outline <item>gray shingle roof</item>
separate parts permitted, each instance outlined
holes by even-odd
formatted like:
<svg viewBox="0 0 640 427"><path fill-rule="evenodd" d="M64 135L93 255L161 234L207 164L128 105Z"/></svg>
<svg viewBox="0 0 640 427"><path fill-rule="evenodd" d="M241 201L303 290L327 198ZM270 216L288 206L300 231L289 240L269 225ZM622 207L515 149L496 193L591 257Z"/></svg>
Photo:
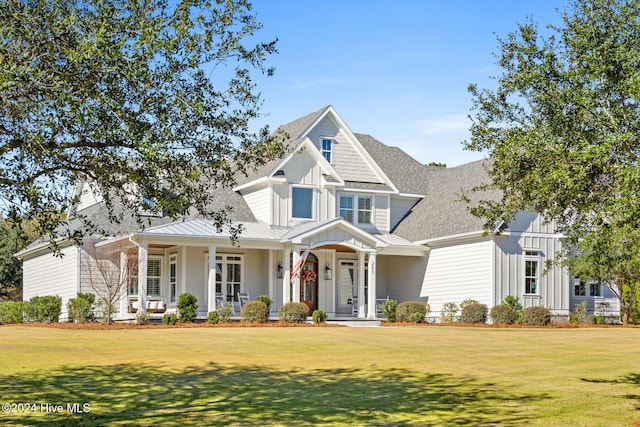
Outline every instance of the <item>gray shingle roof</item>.
<svg viewBox="0 0 640 427"><path fill-rule="evenodd" d="M484 220L473 216L469 211L467 203L461 199L464 193L475 204L480 200L494 200L500 197L500 192L494 191L472 192L475 187L488 183L490 179L485 169L486 160L482 160L452 168L425 167L428 174L425 184L426 192L426 197L416 204L411 211L394 229L392 233L413 241L419 241L483 230Z"/></svg>
<svg viewBox="0 0 640 427"><path fill-rule="evenodd" d="M428 174L428 168L404 152L401 148L387 146L369 135L363 134L354 134L374 160L398 189L401 193L421 194L425 194L425 185Z"/></svg>

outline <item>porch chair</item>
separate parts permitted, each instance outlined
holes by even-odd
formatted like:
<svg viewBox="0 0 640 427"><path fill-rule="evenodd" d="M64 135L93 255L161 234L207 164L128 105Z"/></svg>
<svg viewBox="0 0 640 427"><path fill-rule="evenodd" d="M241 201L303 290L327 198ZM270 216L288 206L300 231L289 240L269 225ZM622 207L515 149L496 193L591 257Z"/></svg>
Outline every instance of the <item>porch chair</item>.
<svg viewBox="0 0 640 427"><path fill-rule="evenodd" d="M225 299L223 294L221 293L223 292L216 292L215 297L215 305L216 309L218 309L222 308L225 304Z"/></svg>
<svg viewBox="0 0 640 427"><path fill-rule="evenodd" d="M352 304L352 315L357 317L358 313L358 298L357 296L353 296L351 300Z"/></svg>
<svg viewBox="0 0 640 427"><path fill-rule="evenodd" d="M241 307L250 300L249 293L247 292L241 292L243 293L238 293L238 298Z"/></svg>

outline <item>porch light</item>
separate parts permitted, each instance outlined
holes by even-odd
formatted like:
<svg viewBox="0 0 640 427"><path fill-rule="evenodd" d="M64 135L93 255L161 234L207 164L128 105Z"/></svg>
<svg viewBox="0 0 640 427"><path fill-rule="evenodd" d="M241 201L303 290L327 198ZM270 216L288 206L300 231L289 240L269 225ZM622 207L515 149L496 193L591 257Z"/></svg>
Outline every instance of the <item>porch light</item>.
<svg viewBox="0 0 640 427"><path fill-rule="evenodd" d="M277 277L278 279L282 279L283 277L283 269L282 262L278 262L277 269Z"/></svg>
<svg viewBox="0 0 640 427"><path fill-rule="evenodd" d="M324 270L324 279L327 280L332 280L332 269L330 268L328 263L327 263Z"/></svg>

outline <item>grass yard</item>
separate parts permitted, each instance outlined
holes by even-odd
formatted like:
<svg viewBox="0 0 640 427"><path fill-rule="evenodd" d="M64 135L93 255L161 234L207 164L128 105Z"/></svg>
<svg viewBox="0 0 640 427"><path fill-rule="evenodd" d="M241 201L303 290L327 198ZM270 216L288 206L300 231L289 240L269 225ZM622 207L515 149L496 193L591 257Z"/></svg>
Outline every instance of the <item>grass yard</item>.
<svg viewBox="0 0 640 427"><path fill-rule="evenodd" d="M197 425L280 425L284 426L307 425L445 425L640 426L640 328L527 329L444 327L361 328L331 327L256 328L223 328L219 327L80 330L25 326L1 326L0 333L0 403L10 403L0 414L0 425Z"/></svg>

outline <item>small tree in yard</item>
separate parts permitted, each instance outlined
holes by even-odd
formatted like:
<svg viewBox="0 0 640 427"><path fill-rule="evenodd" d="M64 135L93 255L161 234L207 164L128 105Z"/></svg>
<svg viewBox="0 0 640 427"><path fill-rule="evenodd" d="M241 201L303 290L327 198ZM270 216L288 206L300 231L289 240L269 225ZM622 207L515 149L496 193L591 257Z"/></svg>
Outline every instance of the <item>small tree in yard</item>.
<svg viewBox="0 0 640 427"><path fill-rule="evenodd" d="M83 269L86 273L86 278L96 297L96 301L104 311L104 322L109 325L112 321L113 309L122 298L126 298L131 277L134 277L137 270L137 253L134 247L128 245L126 240L118 240L114 252L99 252L92 244L86 244L84 248L87 256L83 256ZM120 266L121 253L125 255L126 263Z"/></svg>

